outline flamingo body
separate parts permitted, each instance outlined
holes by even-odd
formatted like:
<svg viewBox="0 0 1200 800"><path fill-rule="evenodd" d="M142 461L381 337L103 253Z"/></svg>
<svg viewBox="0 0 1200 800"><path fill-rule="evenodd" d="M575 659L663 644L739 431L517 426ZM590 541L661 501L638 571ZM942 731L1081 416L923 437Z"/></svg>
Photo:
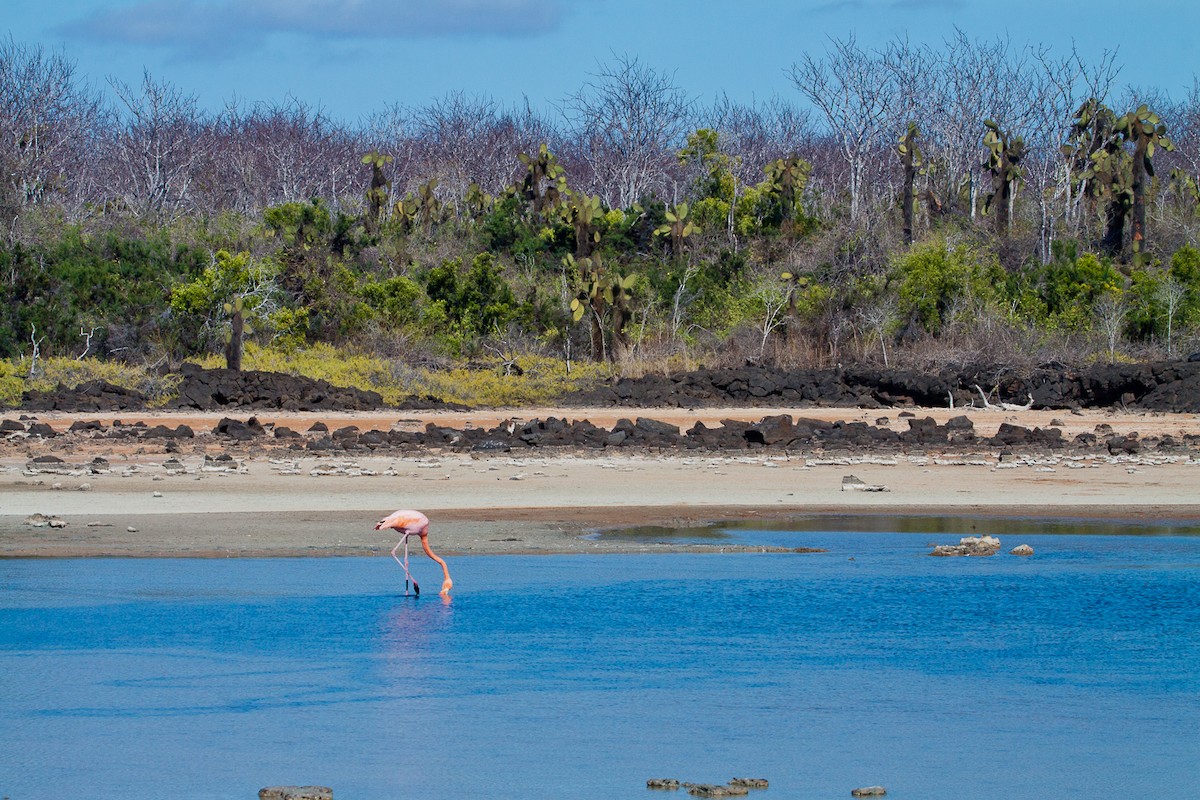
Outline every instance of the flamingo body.
<svg viewBox="0 0 1200 800"><path fill-rule="evenodd" d="M379 531L385 528L391 528L406 534L418 534L423 536L427 535L429 520L426 515L418 511L406 509L400 509L380 520L374 528Z"/></svg>
<svg viewBox="0 0 1200 800"><path fill-rule="evenodd" d="M407 565L407 542L410 535L418 535L425 554L441 565L444 574L444 578L440 594L447 596L453 585L446 562L434 553L429 544L428 537L430 521L426 515L418 511L407 509L400 509L380 520L375 526L375 530L394 529L403 535L392 551L392 556L404 569L407 576L412 580L419 596L419 586L409 573ZM396 555L402 544L405 549L405 557L403 561Z"/></svg>

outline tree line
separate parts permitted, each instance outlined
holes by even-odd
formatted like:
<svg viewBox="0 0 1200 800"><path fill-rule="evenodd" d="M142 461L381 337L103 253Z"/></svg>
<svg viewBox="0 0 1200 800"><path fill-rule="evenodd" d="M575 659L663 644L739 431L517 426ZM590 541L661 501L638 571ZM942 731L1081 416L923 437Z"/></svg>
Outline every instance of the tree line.
<svg viewBox="0 0 1200 800"><path fill-rule="evenodd" d="M936 46L898 40L872 50L847 37L787 67L796 95L751 104L690 98L669 75L629 57L614 57L548 113L459 92L415 108L392 103L349 125L295 99L202 111L194 95L146 74L137 87L110 79L107 98L81 76L67 55L8 40L0 43L0 259L7 303L0 315L0 356L48 354L174 360L223 347L235 364L244 339L291 349L322 340L407 358L458 359L536 351L640 365L739 362L827 365L856 360L922 363L1170 356L1193 346L1200 319L1200 83L1179 100L1152 89L1117 89L1118 60L957 34Z"/></svg>

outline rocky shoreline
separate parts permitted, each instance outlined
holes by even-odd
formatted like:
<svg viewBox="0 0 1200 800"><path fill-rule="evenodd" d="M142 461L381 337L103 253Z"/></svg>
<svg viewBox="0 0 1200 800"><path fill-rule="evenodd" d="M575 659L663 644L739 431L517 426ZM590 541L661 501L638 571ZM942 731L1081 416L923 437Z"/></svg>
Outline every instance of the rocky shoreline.
<svg viewBox="0 0 1200 800"><path fill-rule="evenodd" d="M227 447L241 445L296 454L395 454L424 450L503 454L557 450L602 451L756 451L845 455L867 452L886 455L934 449L940 452L990 452L1003 460L1025 453L1055 454L1102 453L1117 456L1145 453L1184 456L1200 452L1200 434L1189 432L1142 436L1135 431L1116 432L1107 422L1067 437L1062 419L1034 427L1003 421L994 431L978 431L971 417L963 413L942 421L903 410L897 417L879 416L872 422L850 419L833 420L777 414L755 420L725 419L713 426L699 420L687 428L651 417L620 418L611 427L554 416L524 420L514 417L489 427L458 426L429 421L421 428L397 423L383 429L347 424L332 428L320 419L302 431L253 416L242 419L223 416L209 431L181 423L176 425L76 419L64 431L27 414L0 419L0 441L15 444L55 441L61 447L88 442L161 447L165 452L179 452L198 439Z"/></svg>
<svg viewBox="0 0 1200 800"><path fill-rule="evenodd" d="M1025 372L992 365L943 369L936 372L879 369L865 366L818 370L781 370L755 366L732 369L705 369L670 375L619 379L558 399L559 407L711 408L728 406L779 407L838 407L876 409L918 407L935 408L996 407L1056 409L1115 408L1125 411L1200 413L1200 356L1185 360L1136 364L1094 365L1078 368L1053 363ZM379 393L281 373L203 369L185 363L177 396L161 408L202 411L336 411L384 409ZM23 395L21 408L28 411L139 411L149 409L151 399L139 392L94 380L76 387L60 386L50 392L30 391ZM464 406L413 395L393 408L399 410L465 410Z"/></svg>

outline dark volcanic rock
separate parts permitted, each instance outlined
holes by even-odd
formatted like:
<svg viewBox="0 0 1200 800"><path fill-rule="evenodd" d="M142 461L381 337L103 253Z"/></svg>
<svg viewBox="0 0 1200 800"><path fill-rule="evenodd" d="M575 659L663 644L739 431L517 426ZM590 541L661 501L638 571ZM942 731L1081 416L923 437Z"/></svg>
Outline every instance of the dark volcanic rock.
<svg viewBox="0 0 1200 800"><path fill-rule="evenodd" d="M1174 361L1143 364L1095 365L1079 370L1060 364L1047 364L1020 374L1010 369L981 365L929 372L879 369L865 366L836 369L787 371L755 366L732 369L704 369L668 376L650 375L639 378L622 378L563 399L567 404L642 407L796 406L895 407L913 406L948 407L953 397L954 408L981 403L978 387L991 390L989 402L1027 403L1031 396L1035 408L1125 407L1135 409L1200 413L1200 361Z"/></svg>
<svg viewBox="0 0 1200 800"><path fill-rule="evenodd" d="M786 444L795 438L795 430L791 415L776 415L766 417L745 431L744 436L748 442L766 445Z"/></svg>
<svg viewBox="0 0 1200 800"><path fill-rule="evenodd" d="M251 417L245 422L229 418L222 418L213 430L215 434L228 437L240 441L247 441L266 434L265 430L256 417Z"/></svg>
<svg viewBox="0 0 1200 800"><path fill-rule="evenodd" d="M183 378L174 407L207 410L226 408L294 410L301 411L342 410L373 410L383 406L382 397L376 392L344 387L336 387L326 381L279 373L220 369L205 370L186 363L182 370Z"/></svg>
<svg viewBox="0 0 1200 800"><path fill-rule="evenodd" d="M144 438L186 439L195 437L193 429L189 426L185 424L180 424L176 428L172 429L164 425L160 425L145 429L140 435Z"/></svg>
<svg viewBox="0 0 1200 800"><path fill-rule="evenodd" d="M68 388L61 384L49 391L25 391L22 396L22 407L30 410L41 411L110 411L145 408L147 396L134 390L116 386L102 380L88 381L73 388Z"/></svg>
<svg viewBox="0 0 1200 800"><path fill-rule="evenodd" d="M1107 440L1106 445L1108 452L1112 455L1133 455L1141 452L1141 443L1135 434L1123 436L1113 436Z"/></svg>

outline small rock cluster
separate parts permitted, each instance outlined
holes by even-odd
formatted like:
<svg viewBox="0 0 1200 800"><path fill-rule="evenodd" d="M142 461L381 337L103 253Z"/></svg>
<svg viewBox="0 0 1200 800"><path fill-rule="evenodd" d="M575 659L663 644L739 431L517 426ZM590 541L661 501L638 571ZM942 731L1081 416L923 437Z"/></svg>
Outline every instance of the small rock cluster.
<svg viewBox="0 0 1200 800"><path fill-rule="evenodd" d="M322 786L273 786L260 789L258 793L259 800L332 800L333 793L331 788Z"/></svg>
<svg viewBox="0 0 1200 800"><path fill-rule="evenodd" d="M40 513L35 513L25 518L25 524L37 528L45 527L56 528L62 528L66 527L68 523L60 518L56 515L47 515Z"/></svg>
<svg viewBox="0 0 1200 800"><path fill-rule="evenodd" d="M726 784L709 784L682 782L676 779L660 778L647 779L646 785L648 789L667 790L676 790L682 787L687 789L691 796L710 798L742 796L749 794L750 789L766 789L770 785L766 778L733 778Z"/></svg>

